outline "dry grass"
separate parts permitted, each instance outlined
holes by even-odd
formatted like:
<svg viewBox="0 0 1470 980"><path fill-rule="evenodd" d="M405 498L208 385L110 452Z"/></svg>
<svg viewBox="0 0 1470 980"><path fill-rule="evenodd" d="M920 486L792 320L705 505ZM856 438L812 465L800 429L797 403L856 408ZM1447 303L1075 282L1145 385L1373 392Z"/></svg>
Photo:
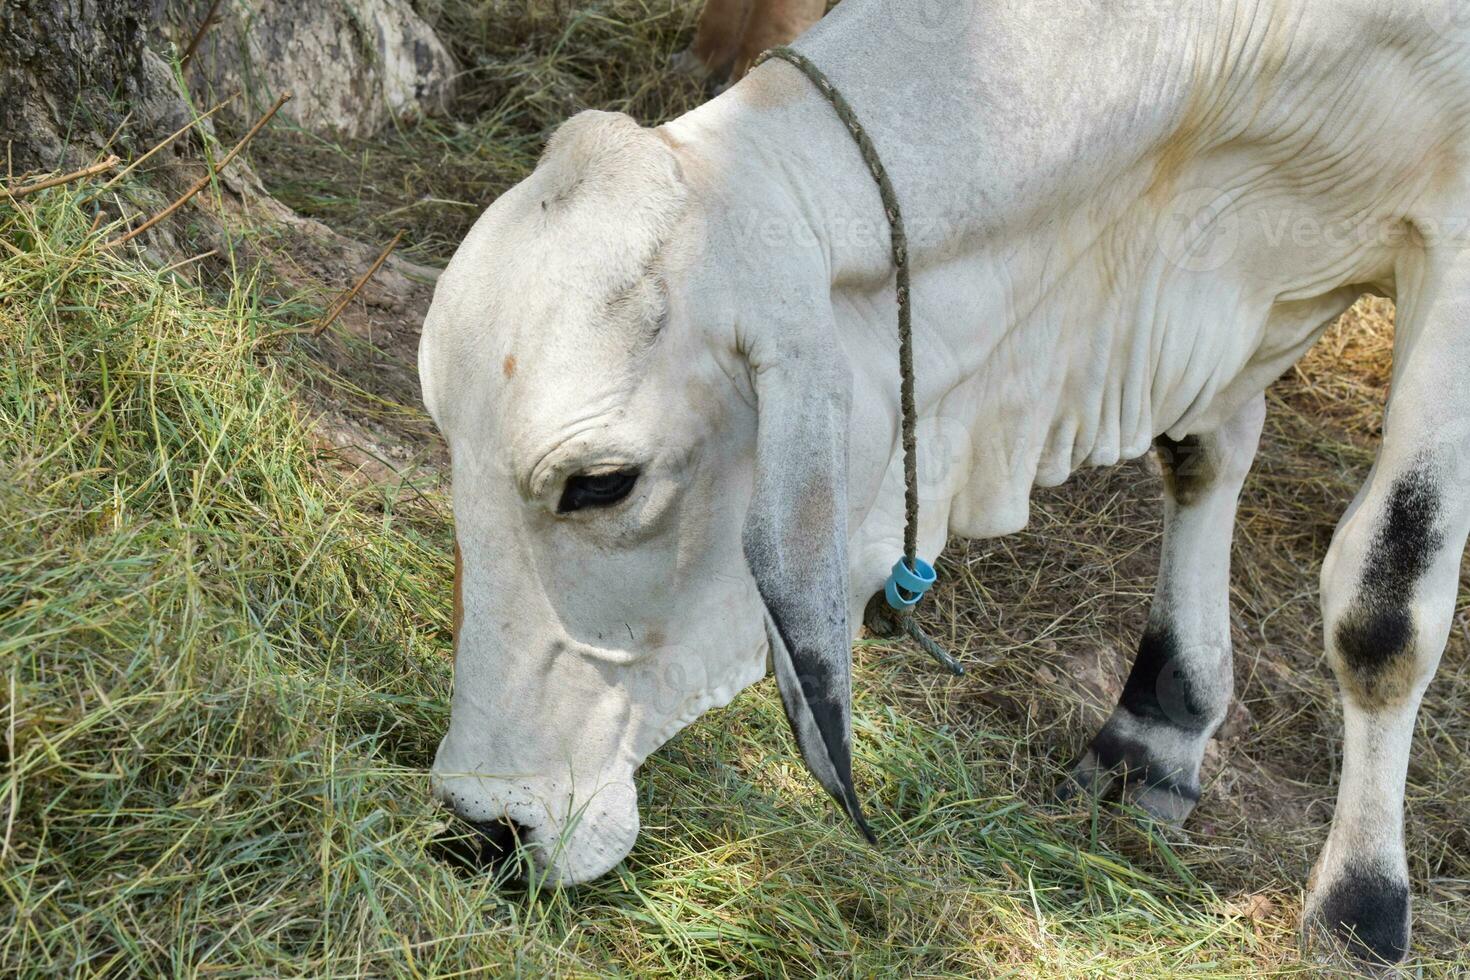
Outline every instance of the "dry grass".
<svg viewBox="0 0 1470 980"><path fill-rule="evenodd" d="M1315 575L1336 519L1367 471L1386 381L1391 325L1386 303L1360 305L1272 393L1267 435L1242 505L1233 582L1240 709L1207 760L1205 800L1185 833L1165 840L1112 810L1054 813L1037 804L1116 695L1152 589L1160 533L1157 476L1145 462L1089 473L1038 497L1026 534L951 546L929 621L975 668L957 683L908 649L864 640L856 656L857 767L884 845L869 849L843 826L797 761L773 686L765 682L661 749L639 777L645 830L630 859L605 881L571 892L461 876L425 853L440 817L426 802L424 772L447 718L450 530L432 473L403 486L346 479L295 401L303 377L341 394L343 412L413 416L412 393L392 383L367 392L323 376L312 340L261 339L307 319L244 271L214 296L95 249L102 238L65 187L0 211L0 449L0 672L10 736L0 760L0 972L23 974L593 975L814 975L1235 976L1301 972L1295 938L1301 886L1330 819L1341 719L1320 648ZM628 107L646 120L680 110L700 94L662 72L663 58L687 40L693 4L679 0L611 0L582 6L457 2L444 9L475 76L455 117L343 147L295 134L255 155L269 185L320 217L378 239L403 224L420 257L442 258L477 211L530 165L547 129L578 104ZM1425 708L1409 785L1410 862L1417 902L1416 956L1425 976L1463 975L1468 933L1470 688L1463 631L1457 629ZM333 354L361 361L361 379L403 376L387 355L355 339Z"/></svg>

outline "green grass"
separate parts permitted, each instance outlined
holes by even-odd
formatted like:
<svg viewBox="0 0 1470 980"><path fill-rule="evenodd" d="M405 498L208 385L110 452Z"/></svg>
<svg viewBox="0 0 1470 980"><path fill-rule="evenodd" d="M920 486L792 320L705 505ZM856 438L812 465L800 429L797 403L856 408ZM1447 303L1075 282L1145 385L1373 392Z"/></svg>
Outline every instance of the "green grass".
<svg viewBox="0 0 1470 980"><path fill-rule="evenodd" d="M1121 672L1149 591L1159 532L1153 478L1129 466L1038 496L1032 532L955 548L929 616L973 668L952 682L909 649L863 641L854 684L857 778L883 843L872 849L848 829L801 766L769 679L673 740L639 774L644 831L630 858L604 881L570 891L457 872L432 854L443 816L428 803L426 770L448 714L452 556L447 498L432 471L379 485L354 474L306 415L303 387L356 397L294 330L313 312L285 298L267 269L236 268L207 292L99 246L77 187L0 205L0 879L0 975L130 975L806 975L1237 976L1301 972L1294 928L1307 867L1323 837L1338 738L1332 681L1318 663L1312 566L1371 453L1320 422L1365 428L1382 379L1331 386L1321 364L1296 388L1278 389L1266 446L1243 505L1237 564L1239 690L1256 719L1207 766L1206 796L1188 834L1163 840L1117 811L1051 813L1039 801L1097 716L1069 682L1082 664ZM369 239L404 224L416 258L442 260L481 207L531 165L548 129L579 105L625 108L651 121L696 103L698 88L663 73L663 58L687 41L695 5L687 0L617 0L576 6L454 2L441 8L459 58L474 69L453 116L345 145L293 131L264 137L255 158L269 187L296 207ZM1448 977L1463 972L1467 724L1463 638L1457 637L1429 702L1410 779L1410 848L1422 973ZM364 365L379 363L363 340L342 339ZM377 416L419 413L378 399Z"/></svg>

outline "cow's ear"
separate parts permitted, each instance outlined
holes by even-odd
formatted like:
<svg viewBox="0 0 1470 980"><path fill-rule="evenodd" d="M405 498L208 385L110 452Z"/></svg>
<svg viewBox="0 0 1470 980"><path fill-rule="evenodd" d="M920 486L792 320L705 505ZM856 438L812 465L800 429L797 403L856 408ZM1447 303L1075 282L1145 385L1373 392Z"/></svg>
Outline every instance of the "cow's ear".
<svg viewBox="0 0 1470 980"><path fill-rule="evenodd" d="M755 490L743 530L743 551L764 603L774 671L786 712L808 768L840 804L870 842L874 839L859 804L851 775L851 638L848 608L847 499L848 421L850 409L850 377L837 344L824 341L792 351L790 335L782 339L787 354L752 366L758 405L758 428Z"/></svg>

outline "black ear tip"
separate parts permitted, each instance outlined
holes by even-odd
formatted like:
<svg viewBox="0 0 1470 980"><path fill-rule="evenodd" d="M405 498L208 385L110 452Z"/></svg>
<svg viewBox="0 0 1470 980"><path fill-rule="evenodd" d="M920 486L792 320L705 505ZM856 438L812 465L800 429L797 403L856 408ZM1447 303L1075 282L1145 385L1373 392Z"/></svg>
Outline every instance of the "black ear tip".
<svg viewBox="0 0 1470 980"><path fill-rule="evenodd" d="M845 810L861 834L870 845L878 845L878 839L867 820L853 790L849 788L843 802Z"/></svg>

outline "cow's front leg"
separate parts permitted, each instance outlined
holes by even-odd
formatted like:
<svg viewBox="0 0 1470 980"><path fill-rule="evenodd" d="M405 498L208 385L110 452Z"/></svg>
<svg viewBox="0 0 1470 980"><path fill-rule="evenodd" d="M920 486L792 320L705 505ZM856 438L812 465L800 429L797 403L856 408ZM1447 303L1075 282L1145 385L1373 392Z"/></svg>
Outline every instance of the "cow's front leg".
<svg viewBox="0 0 1470 980"><path fill-rule="evenodd" d="M1404 789L1419 705L1441 658L1454 618L1464 548L1470 522L1470 268L1435 271L1429 260L1413 277L1415 295L1400 298L1393 381L1382 446L1367 483L1340 522L1322 569L1321 589L1326 651L1341 691L1344 727L1342 770L1331 831L1310 879L1305 920L1309 933L1337 934L1357 956L1396 962L1407 954L1410 928L1410 890L1404 842Z"/></svg>
<svg viewBox="0 0 1470 980"><path fill-rule="evenodd" d="M1074 766L1058 792L1063 799L1080 791L1103 797L1121 786L1123 798L1170 825L1182 822L1199 800L1199 770L1206 744L1227 714L1233 689L1229 610L1230 549L1238 496L1255 455L1265 416L1264 398L1256 398L1217 431L1175 441L1164 436L1155 442L1165 485L1165 517L1160 572L1146 629L1117 708Z"/></svg>

